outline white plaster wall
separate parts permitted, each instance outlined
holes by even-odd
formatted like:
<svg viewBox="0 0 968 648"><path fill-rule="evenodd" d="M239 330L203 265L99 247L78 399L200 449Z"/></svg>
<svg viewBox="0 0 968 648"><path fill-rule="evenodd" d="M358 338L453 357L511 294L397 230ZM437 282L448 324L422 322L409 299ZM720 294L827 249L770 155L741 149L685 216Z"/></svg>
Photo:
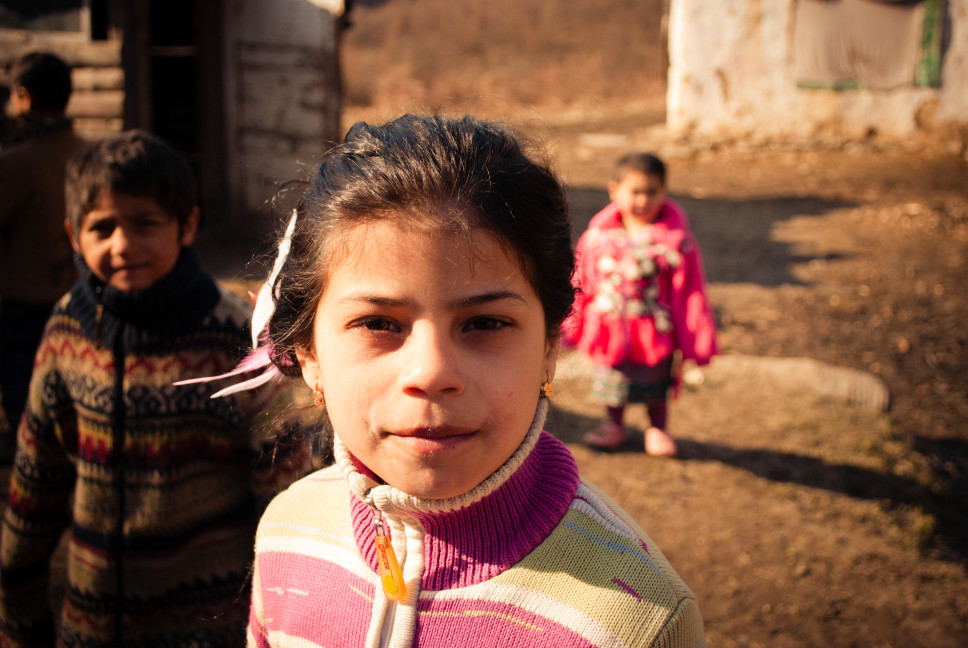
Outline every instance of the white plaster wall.
<svg viewBox="0 0 968 648"><path fill-rule="evenodd" d="M964 123L968 122L968 0L948 0L948 15L951 25L951 44L945 56L942 72L942 86L939 99L939 119Z"/></svg>
<svg viewBox="0 0 968 648"><path fill-rule="evenodd" d="M293 179L305 179L318 162L318 156L338 138L340 100L339 93L337 16L342 10L342 0L226 0L226 123L231 182L230 195L241 197L241 204L234 206L239 214L269 213L264 206L280 184Z"/></svg>
<svg viewBox="0 0 968 648"><path fill-rule="evenodd" d="M754 141L771 139L800 140L822 137L861 138L871 132L899 138L915 133L926 118L933 120L932 127L951 122L968 126L968 0L948 0L952 37L943 62L941 89L908 87L889 91L858 90L844 91L810 90L797 88L793 65L793 38L794 0L671 0L669 23L669 68L667 103L667 127L672 135L688 135L717 140L749 139Z"/></svg>

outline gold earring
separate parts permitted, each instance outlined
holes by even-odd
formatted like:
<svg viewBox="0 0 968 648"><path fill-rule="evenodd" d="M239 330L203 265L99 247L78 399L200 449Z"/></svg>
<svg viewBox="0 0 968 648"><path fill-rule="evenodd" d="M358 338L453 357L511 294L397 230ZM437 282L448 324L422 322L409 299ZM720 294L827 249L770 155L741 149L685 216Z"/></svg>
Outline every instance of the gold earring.
<svg viewBox="0 0 968 648"><path fill-rule="evenodd" d="M319 389L318 384L319 379L317 375L314 385L312 393L313 405L317 407L322 407L325 403L324 396L323 392Z"/></svg>
<svg viewBox="0 0 968 648"><path fill-rule="evenodd" d="M541 391L543 396L547 398L554 392L553 387L551 381L550 373L546 371L546 380L541 386Z"/></svg>

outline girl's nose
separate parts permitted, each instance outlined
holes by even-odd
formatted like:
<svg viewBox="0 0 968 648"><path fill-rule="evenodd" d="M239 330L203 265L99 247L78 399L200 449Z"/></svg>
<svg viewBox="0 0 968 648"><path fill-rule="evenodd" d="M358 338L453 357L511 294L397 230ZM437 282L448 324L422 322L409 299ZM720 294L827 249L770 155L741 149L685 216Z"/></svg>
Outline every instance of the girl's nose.
<svg viewBox="0 0 968 648"><path fill-rule="evenodd" d="M418 323L414 327L405 344L405 366L402 372L404 390L411 395L424 396L436 396L461 393L465 385L461 370L458 350L455 342L446 330L441 330L429 324L425 325Z"/></svg>

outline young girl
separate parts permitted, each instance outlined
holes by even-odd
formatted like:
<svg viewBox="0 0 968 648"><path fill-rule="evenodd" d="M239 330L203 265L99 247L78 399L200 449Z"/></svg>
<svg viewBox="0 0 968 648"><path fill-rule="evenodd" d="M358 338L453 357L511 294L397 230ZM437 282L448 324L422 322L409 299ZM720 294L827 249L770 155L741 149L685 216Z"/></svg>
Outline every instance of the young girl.
<svg viewBox="0 0 968 648"><path fill-rule="evenodd" d="M694 597L652 542L612 501L580 478L568 448L542 430L555 366L559 326L572 305L570 229L563 190L553 174L524 155L515 140L496 126L472 120L408 115L377 128L360 122L351 128L344 143L326 156L290 226L270 289L275 307L267 325L269 353L276 367L290 375L301 375L332 422L336 463L300 481L274 500L261 521L256 544L248 645L403 646L704 646L703 623Z"/></svg>
<svg viewBox="0 0 968 648"><path fill-rule="evenodd" d="M616 449L626 442L623 419L627 403L645 403L651 424L645 432L645 450L650 455L675 456L678 448L667 430L667 393L678 377L673 376L674 352L681 351L681 359L706 365L716 353L715 322L708 305L701 254L681 206L666 196L666 175L664 162L651 154L631 154L620 159L608 188L612 202L593 218L577 244L576 305L563 328L565 344L575 345L592 359L596 367L593 388L597 397L607 406L608 420L585 436L586 443L604 449Z"/></svg>

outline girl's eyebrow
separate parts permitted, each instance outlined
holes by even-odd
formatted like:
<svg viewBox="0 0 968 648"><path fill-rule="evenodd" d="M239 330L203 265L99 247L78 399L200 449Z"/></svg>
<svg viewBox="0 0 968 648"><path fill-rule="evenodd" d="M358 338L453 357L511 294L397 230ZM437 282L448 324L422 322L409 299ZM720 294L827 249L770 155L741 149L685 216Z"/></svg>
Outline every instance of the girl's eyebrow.
<svg viewBox="0 0 968 648"><path fill-rule="evenodd" d="M405 300L366 294L365 293L348 295L337 300L337 303L344 304L365 303L377 306L392 307L401 306L405 304Z"/></svg>
<svg viewBox="0 0 968 648"><path fill-rule="evenodd" d="M448 304L451 308L456 308L480 305L503 300L514 300L522 303L526 303L525 298L518 293L513 291L496 291L492 292L475 295L453 301Z"/></svg>
<svg viewBox="0 0 968 648"><path fill-rule="evenodd" d="M503 300L513 300L526 304L526 299L518 293L513 291L494 291L456 299L447 303L448 308L453 309L463 308L485 304ZM360 302L383 307L397 307L406 305L408 300L363 293L347 295L339 299L338 303L347 304Z"/></svg>

